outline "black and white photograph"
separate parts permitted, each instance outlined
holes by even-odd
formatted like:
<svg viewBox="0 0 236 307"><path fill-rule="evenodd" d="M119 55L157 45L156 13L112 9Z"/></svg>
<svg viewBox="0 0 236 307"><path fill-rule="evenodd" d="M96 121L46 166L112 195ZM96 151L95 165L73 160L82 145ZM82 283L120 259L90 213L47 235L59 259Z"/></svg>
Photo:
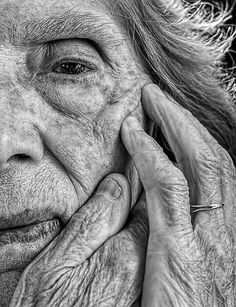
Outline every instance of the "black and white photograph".
<svg viewBox="0 0 236 307"><path fill-rule="evenodd" d="M236 307L236 84L236 0L0 0L0 307Z"/></svg>

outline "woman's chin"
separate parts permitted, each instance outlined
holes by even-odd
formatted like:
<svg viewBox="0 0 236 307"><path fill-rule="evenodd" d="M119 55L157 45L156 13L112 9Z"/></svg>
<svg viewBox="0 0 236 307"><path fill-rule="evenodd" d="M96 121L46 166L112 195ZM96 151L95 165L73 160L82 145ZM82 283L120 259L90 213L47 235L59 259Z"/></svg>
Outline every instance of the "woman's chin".
<svg viewBox="0 0 236 307"><path fill-rule="evenodd" d="M3 307L7 307L9 306L13 295L21 276L21 272L19 271L7 271L9 272L0 273L0 306Z"/></svg>

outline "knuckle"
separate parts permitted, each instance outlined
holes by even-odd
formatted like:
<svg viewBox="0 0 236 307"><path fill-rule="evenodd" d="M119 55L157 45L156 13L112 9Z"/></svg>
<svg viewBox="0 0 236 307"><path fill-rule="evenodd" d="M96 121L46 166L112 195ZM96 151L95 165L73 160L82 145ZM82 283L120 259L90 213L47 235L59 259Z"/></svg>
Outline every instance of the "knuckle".
<svg viewBox="0 0 236 307"><path fill-rule="evenodd" d="M137 244L132 241L129 240L126 236L122 236L119 241L115 240L113 240L113 244L106 249L106 251L105 264L104 262L105 267L112 269L117 268L118 272L119 270L119 275L123 275L132 276L137 267L140 263L140 248L139 250ZM144 255L143 251L141 255Z"/></svg>
<svg viewBox="0 0 236 307"><path fill-rule="evenodd" d="M223 173L228 174L233 174L231 173L235 172L235 167L232 159L230 155L224 148L220 147L219 152L219 159L221 164L221 168L223 172Z"/></svg>
<svg viewBox="0 0 236 307"><path fill-rule="evenodd" d="M140 130L134 130L130 135L130 141L134 150L133 155L137 154L138 153L143 150L144 147L147 150L152 150L156 147L156 143L155 140L144 131Z"/></svg>
<svg viewBox="0 0 236 307"><path fill-rule="evenodd" d="M204 146L195 151L194 156L194 160L198 163L205 164L203 165L215 166L219 162L217 158L213 152L208 146Z"/></svg>
<svg viewBox="0 0 236 307"><path fill-rule="evenodd" d="M108 222L110 218L112 210L113 210L112 206L105 206L99 202L97 205L91 206L82 212L80 212L72 217L71 222L71 228L76 230L75 231L82 237L88 238L93 236L94 235L99 232L99 229L104 228L105 230L107 225L108 227Z"/></svg>
<svg viewBox="0 0 236 307"><path fill-rule="evenodd" d="M222 173L226 175L231 174L235 171L235 167L230 155L225 149L218 145L216 149L214 151L207 147L207 146L200 150L197 150L194 155L194 160L196 161L196 165L200 165L205 170L212 171L214 175L216 175L220 176Z"/></svg>
<svg viewBox="0 0 236 307"><path fill-rule="evenodd" d="M197 168L198 166L198 171L206 175L213 176L215 179L215 176L219 177L221 173L221 161L213 152L210 148L205 148L204 150L200 150L196 151L194 158Z"/></svg>
<svg viewBox="0 0 236 307"><path fill-rule="evenodd" d="M181 190L184 191L187 189L188 185L187 181L182 172L177 168L173 166L174 167L167 167L162 169L162 171L156 174L157 180L161 186L173 192L177 190Z"/></svg>
<svg viewBox="0 0 236 307"><path fill-rule="evenodd" d="M163 152L158 153L154 152L149 154L148 159L144 157L140 163L138 169L141 180L144 186L146 191L150 190L155 189L159 186L164 187L169 187L169 190L180 190L178 189L185 190L188 186L187 181L180 169L174 166L171 161L167 158Z"/></svg>

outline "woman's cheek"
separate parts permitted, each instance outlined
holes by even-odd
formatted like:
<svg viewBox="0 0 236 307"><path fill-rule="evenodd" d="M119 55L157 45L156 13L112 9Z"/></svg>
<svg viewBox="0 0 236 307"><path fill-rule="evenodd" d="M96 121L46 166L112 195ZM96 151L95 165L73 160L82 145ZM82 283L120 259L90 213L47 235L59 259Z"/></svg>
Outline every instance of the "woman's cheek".
<svg viewBox="0 0 236 307"><path fill-rule="evenodd" d="M42 134L44 142L51 153L59 162L64 167L66 175L71 179L78 198L78 207L85 203L91 195L98 184L106 175L112 172L123 172L127 159L127 155L121 142L119 134L121 125L125 117L138 109L138 114L142 114L141 106L140 102L141 90L144 80L139 80L127 89L122 86L116 86L116 95L113 95L114 91L114 85L106 83L100 83L86 89L79 87L59 87L52 89L52 87L48 87L43 90L43 95L45 103L45 116L46 120ZM112 101L112 96L118 98Z"/></svg>
<svg viewBox="0 0 236 307"><path fill-rule="evenodd" d="M87 200L103 177L113 171L122 171L122 159L123 153L118 134L118 129L114 129L110 124L108 125L97 123L95 119L98 118L99 111L102 113L101 109L105 109L104 105L106 102L103 95L95 89L90 92L91 96L82 95L78 96L78 92L71 93L62 97L62 91L60 94L60 98L56 101L58 108L48 104L45 110L47 121L41 134L44 142L49 151L59 162L64 167L65 171L70 178L76 190L79 203L79 207ZM113 125L116 125L113 120Z"/></svg>

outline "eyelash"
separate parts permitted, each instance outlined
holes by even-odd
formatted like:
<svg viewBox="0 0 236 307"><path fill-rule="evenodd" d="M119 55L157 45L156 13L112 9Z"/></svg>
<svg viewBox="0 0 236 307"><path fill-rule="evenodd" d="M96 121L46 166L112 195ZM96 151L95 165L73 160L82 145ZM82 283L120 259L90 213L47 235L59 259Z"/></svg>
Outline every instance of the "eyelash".
<svg viewBox="0 0 236 307"><path fill-rule="evenodd" d="M55 62L51 67L50 72L49 70L49 75L53 76L53 78L61 79L63 81L78 81L82 80L82 82L84 78L88 78L93 76L92 75L98 71L98 67L94 64L86 60L77 59L73 58L63 58L60 60ZM58 66L63 64L67 64L65 63L72 63L80 65L88 69L88 71L79 73L77 74L72 74L60 72L52 71Z"/></svg>
<svg viewBox="0 0 236 307"><path fill-rule="evenodd" d="M76 63L74 64L79 63L77 64L82 65L88 67L90 69L94 69L96 68L94 64L91 63L86 60L77 59L71 58L63 58L61 59L54 64L53 63L53 68L59 65L66 63Z"/></svg>

